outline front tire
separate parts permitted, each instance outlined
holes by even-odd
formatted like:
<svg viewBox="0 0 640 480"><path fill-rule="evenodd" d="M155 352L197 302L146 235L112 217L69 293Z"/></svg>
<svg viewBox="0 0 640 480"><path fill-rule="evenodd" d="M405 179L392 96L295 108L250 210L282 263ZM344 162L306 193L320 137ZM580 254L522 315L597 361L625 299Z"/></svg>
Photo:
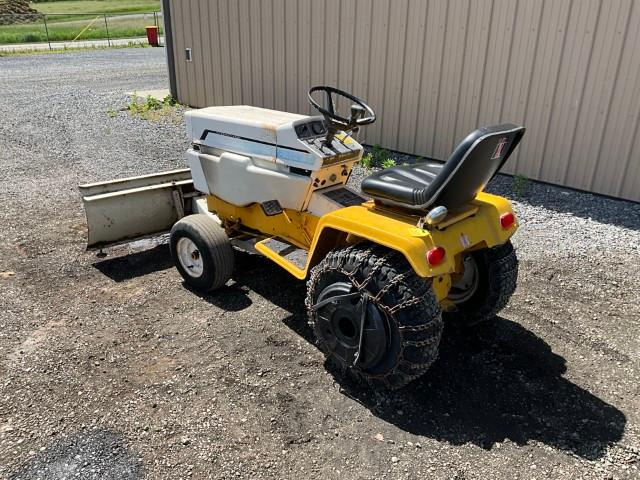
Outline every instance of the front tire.
<svg viewBox="0 0 640 480"><path fill-rule="evenodd" d="M505 244L471 253L463 259L464 271L462 277L458 281L453 283L448 298L454 304L455 310L445 313L445 319L450 320L461 326L467 327L474 326L492 318L505 307L516 288L518 269L518 263L515 251L509 240Z"/></svg>
<svg viewBox="0 0 640 480"><path fill-rule="evenodd" d="M223 228L212 218L205 214L195 214L183 218L176 223L171 230L170 237L170 249L175 266L187 284L201 291L210 291L221 287L231 278L234 264L234 256L231 244Z"/></svg>
<svg viewBox="0 0 640 480"><path fill-rule="evenodd" d="M312 271L308 284L307 304L310 324L314 332L318 346L332 363L358 380L366 381L373 389L398 389L422 375L436 359L442 331L442 316L440 307L429 284L418 277L401 254L375 244L362 243L332 251Z"/></svg>

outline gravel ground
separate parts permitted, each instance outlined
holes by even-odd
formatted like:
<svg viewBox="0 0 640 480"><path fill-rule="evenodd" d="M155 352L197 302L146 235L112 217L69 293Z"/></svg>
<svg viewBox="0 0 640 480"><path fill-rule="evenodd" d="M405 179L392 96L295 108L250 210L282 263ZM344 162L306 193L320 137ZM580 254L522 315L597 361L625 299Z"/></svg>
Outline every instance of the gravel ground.
<svg viewBox="0 0 640 480"><path fill-rule="evenodd" d="M105 112L125 105L126 91L162 88L167 82L162 49L131 49L0 59L0 225L0 477L18 479L332 478L559 478L638 479L640 439L639 362L640 206L535 183L519 188L515 199L512 179L500 176L489 189L512 198L522 226L514 238L521 264L518 289L508 307L494 321L469 333L446 327L439 359L424 377L400 392L378 397L334 378L311 341L303 307L305 286L262 258L239 255L233 282L218 293L200 296L184 287L161 240L114 248L105 260L84 252L85 222L76 184L183 166L182 155L187 143L182 126L167 119L147 121L120 112L112 119Z"/></svg>

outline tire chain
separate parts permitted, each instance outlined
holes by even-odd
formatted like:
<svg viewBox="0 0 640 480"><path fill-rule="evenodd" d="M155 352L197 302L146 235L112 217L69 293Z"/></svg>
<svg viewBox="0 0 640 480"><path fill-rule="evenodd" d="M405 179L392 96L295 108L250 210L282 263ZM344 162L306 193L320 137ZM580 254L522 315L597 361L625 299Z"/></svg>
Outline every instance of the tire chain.
<svg viewBox="0 0 640 480"><path fill-rule="evenodd" d="M313 306L311 302L315 296L314 288L320 273L329 272L337 272L346 276L358 291L367 294L366 288L379 270L383 267L387 260L398 254L397 252L387 249L384 254L376 258L363 282L358 282L355 277L358 271L371 255L375 253L376 248L383 248L374 244L368 244L367 248L355 253L355 260L353 270L347 271L344 267L353 251L362 246L358 244L338 250L336 254L331 260L335 259L332 265L322 268L323 262L312 270L308 283L311 287L305 301L307 307L310 311ZM434 359L426 363L414 363L404 360L405 346L417 348L431 346L438 348L440 336L419 341L406 340L406 332L421 332L434 328L433 322L416 325L396 325L401 336L400 348L396 357L397 366L392 371L375 375L370 375L366 380L373 379L382 381L388 389L400 388L423 374L431 365ZM397 324L394 316L399 311L421 303L425 300L421 296L412 295L402 302L390 307L381 303L381 298L394 287L407 279L407 274L413 271L410 266L405 271L398 274L371 298L377 307L384 312ZM397 372L406 380L399 386L392 385L387 378ZM351 367L344 365L340 365L343 376L350 369L361 370L356 367ZM400 365L417 373L409 375L403 371L398 372ZM443 325L441 316L435 326L437 327ZM310 317L308 323L313 329L314 323ZM426 318L432 319L434 315L425 315ZM318 345L322 348L321 341L317 339Z"/></svg>

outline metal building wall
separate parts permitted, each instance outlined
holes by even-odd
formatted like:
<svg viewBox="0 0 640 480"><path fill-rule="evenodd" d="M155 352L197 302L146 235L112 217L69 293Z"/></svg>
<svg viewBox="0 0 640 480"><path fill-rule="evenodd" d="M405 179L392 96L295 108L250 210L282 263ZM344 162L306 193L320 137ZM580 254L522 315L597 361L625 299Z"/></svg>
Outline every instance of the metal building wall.
<svg viewBox="0 0 640 480"><path fill-rule="evenodd" d="M306 89L315 84L335 85L367 100L379 114L379 120L365 131L367 143L434 158L445 158L457 142L477 126L509 121L525 125L529 129L516 156L507 163L505 171L549 182L640 201L640 0L170 0L175 66L175 89L180 101L197 107L241 103L310 114L306 98ZM192 47L193 61L187 63L184 50Z"/></svg>

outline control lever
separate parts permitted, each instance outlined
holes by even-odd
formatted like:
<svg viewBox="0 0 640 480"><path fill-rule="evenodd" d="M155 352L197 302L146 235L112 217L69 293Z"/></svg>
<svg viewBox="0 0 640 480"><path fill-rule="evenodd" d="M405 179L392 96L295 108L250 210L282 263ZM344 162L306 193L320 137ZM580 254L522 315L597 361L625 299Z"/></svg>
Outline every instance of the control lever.
<svg viewBox="0 0 640 480"><path fill-rule="evenodd" d="M357 120L363 117L366 111L363 107L357 104L353 104L351 105L350 114L351 112L350 119L350 123L355 125Z"/></svg>
<svg viewBox="0 0 640 480"><path fill-rule="evenodd" d="M353 125L357 125L357 120L365 116L366 111L363 107L357 104L351 104L350 117L349 121ZM352 130L353 136L356 140L359 139L359 130L360 130L359 126L355 126Z"/></svg>
<svg viewBox="0 0 640 480"><path fill-rule="evenodd" d="M351 104L350 110L349 125L353 125L350 129L345 128L345 131L351 131L356 134L359 132L359 128L357 125L357 120L363 117L366 113L366 109L361 106L357 104ZM324 146L330 147L333 139L335 135L339 129L333 125L329 123L327 130L328 130L325 139Z"/></svg>
<svg viewBox="0 0 640 480"><path fill-rule="evenodd" d="M335 134L340 130L332 124L328 124L327 127L327 131L323 144L325 147L330 148L334 137L335 137Z"/></svg>

